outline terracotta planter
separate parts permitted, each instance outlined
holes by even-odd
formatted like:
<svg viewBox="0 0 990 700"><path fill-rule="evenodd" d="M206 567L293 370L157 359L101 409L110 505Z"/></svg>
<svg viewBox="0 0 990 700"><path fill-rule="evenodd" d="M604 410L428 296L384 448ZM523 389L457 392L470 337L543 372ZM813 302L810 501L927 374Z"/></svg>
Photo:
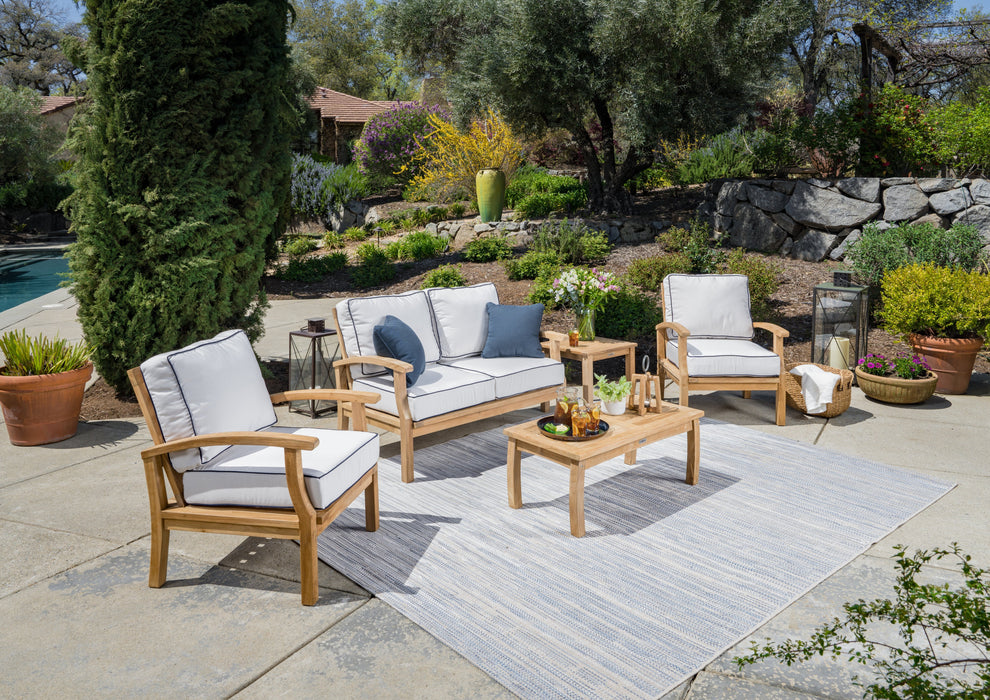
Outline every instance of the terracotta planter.
<svg viewBox="0 0 990 700"><path fill-rule="evenodd" d="M46 444L71 438L77 432L78 422L85 386L93 371L93 363L88 363L85 367L64 373L26 376L4 376L0 368L0 400L9 437L12 444L25 446Z"/></svg>
<svg viewBox="0 0 990 700"><path fill-rule="evenodd" d="M938 381L935 391L944 394L964 394L967 389L978 352L984 346L981 338L945 338L910 334L909 341L915 353L924 357L938 377Z"/></svg>
<svg viewBox="0 0 990 700"><path fill-rule="evenodd" d="M919 379L905 379L897 377L879 376L866 373L856 367L855 372L858 385L868 397L883 402L897 404L913 404L920 403L931 397L936 390L936 385L940 377L930 372L928 377Z"/></svg>

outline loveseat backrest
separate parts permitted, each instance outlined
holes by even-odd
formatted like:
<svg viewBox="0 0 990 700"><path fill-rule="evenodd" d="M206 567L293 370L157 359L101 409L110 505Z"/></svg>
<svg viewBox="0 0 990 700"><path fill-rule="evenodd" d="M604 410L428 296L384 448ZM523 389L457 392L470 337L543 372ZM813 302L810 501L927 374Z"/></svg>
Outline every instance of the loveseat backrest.
<svg viewBox="0 0 990 700"><path fill-rule="evenodd" d="M670 274L662 281L664 302L664 321L681 323L689 330L692 338L717 338L752 339L754 332L751 315L747 276L734 274L719 275L715 274ZM676 334L668 328L668 339L676 339Z"/></svg>
<svg viewBox="0 0 990 700"><path fill-rule="evenodd" d="M373 328L380 324L386 315L392 315L409 325L416 334L423 346L426 362L436 362L440 357L440 350L434 327L434 319L425 293L421 289L400 294L351 298L337 303L336 310L342 344L348 356L372 356L376 354L373 338ZM371 365L352 365L351 371L354 378L385 374L387 370Z"/></svg>
<svg viewBox="0 0 990 700"><path fill-rule="evenodd" d="M438 287L425 289L434 319L434 324L440 349L441 359L452 360L481 354L487 340L488 328L488 318L486 307L488 303L498 304L497 288L491 283L482 283L477 285L448 288Z"/></svg>
<svg viewBox="0 0 990 700"><path fill-rule="evenodd" d="M244 330L230 330L180 349L159 354L141 363L140 367L163 437L167 441L211 433L233 431L257 431L273 425L277 419L254 352ZM200 466L229 448L222 446L211 446L171 453L170 462L178 473Z"/></svg>

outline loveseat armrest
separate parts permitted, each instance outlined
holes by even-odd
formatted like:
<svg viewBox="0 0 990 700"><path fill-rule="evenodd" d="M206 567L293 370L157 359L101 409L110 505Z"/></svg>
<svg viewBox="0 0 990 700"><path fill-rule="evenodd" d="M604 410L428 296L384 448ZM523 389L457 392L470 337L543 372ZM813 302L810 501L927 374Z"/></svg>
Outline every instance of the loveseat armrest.
<svg viewBox="0 0 990 700"><path fill-rule="evenodd" d="M398 359L381 356L351 356L334 361L333 368L344 368L356 364L366 364L378 366L405 374L413 370L413 364Z"/></svg>
<svg viewBox="0 0 990 700"><path fill-rule="evenodd" d="M569 344L569 339L568 334L554 331L547 331L542 334L548 339L548 350L550 358L557 361L561 361L560 348L565 344Z"/></svg>

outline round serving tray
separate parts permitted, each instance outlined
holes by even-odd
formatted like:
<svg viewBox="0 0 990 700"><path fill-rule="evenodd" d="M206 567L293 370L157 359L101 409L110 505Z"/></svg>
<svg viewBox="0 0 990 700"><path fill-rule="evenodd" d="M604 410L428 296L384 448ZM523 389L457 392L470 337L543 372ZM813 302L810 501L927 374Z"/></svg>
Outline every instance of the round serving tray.
<svg viewBox="0 0 990 700"><path fill-rule="evenodd" d="M546 416L538 420L537 425L538 431L547 438L565 441L572 441L576 442L592 440L602 437L609 431L610 427L608 423L604 420L599 420L599 431L594 434L582 437L578 437L567 434L561 435L549 433L543 429L545 425L554 423L554 416Z"/></svg>

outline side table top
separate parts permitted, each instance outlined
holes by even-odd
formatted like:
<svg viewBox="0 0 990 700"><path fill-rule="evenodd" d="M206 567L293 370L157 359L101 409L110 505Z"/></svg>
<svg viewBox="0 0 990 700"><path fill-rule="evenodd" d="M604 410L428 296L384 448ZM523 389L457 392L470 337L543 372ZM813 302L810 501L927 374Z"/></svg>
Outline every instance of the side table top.
<svg viewBox="0 0 990 700"><path fill-rule="evenodd" d="M575 347L568 345L566 341L560 341L559 346L561 356L571 359L581 359L588 356L603 358L627 354L629 350L634 350L638 347L636 342L615 340L601 337L597 337L592 341L580 341L579 345ZM542 346L547 350L550 345L550 341L543 341Z"/></svg>

